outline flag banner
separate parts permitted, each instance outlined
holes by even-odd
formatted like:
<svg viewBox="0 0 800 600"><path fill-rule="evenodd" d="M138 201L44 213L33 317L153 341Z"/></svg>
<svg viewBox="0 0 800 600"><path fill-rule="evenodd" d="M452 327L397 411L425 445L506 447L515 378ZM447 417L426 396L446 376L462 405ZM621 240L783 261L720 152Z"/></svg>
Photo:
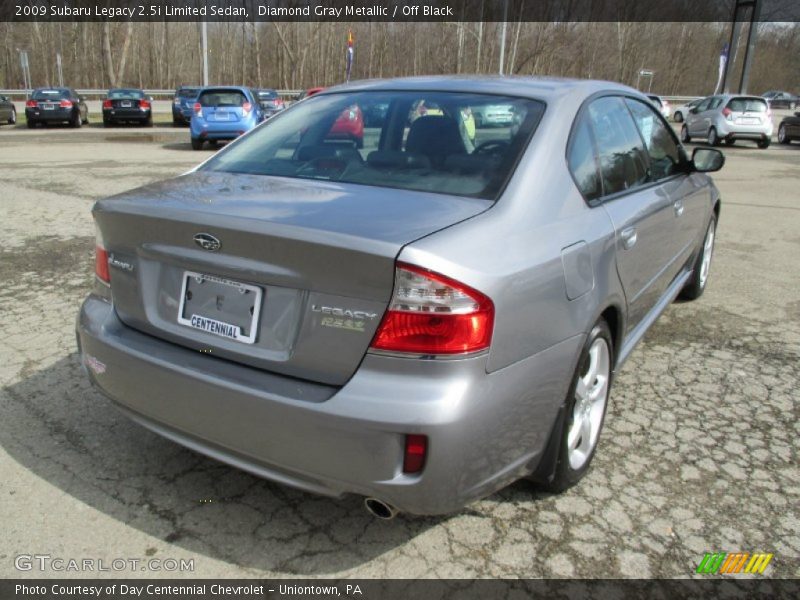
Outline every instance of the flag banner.
<svg viewBox="0 0 800 600"><path fill-rule="evenodd" d="M717 83L715 87L714 94L718 94L720 91L728 59L729 51L729 45L727 42L724 46L719 59L719 68L718 79Z"/></svg>
<svg viewBox="0 0 800 600"><path fill-rule="evenodd" d="M350 81L351 73L354 57L354 39L353 34L351 29L348 32L347 44L346 61L346 81L349 82Z"/></svg>

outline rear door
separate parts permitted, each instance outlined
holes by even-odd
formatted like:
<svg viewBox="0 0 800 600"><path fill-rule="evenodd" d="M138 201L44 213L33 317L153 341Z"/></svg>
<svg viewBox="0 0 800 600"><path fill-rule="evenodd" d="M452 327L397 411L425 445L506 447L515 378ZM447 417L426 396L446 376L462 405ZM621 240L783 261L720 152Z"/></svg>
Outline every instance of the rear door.
<svg viewBox="0 0 800 600"><path fill-rule="evenodd" d="M593 101L588 108L587 115L595 138L602 182L603 205L615 227L617 267L628 305L628 329L635 327L656 303L662 295L671 279L670 269L676 244L674 240L675 218L672 196L664 186L652 184L648 154L629 110L622 98L608 95Z"/></svg>
<svg viewBox="0 0 800 600"><path fill-rule="evenodd" d="M704 114L707 110L713 98L712 96L701 101L696 107L689 111L686 117L686 126L691 136L703 136L708 132L704 119L707 115Z"/></svg>
<svg viewBox="0 0 800 600"><path fill-rule="evenodd" d="M199 103L201 104L204 118L210 123L223 125L236 123L243 119L243 106L250 105L250 101L243 91L235 89L226 89L222 88L218 89L213 88L202 91L198 98Z"/></svg>

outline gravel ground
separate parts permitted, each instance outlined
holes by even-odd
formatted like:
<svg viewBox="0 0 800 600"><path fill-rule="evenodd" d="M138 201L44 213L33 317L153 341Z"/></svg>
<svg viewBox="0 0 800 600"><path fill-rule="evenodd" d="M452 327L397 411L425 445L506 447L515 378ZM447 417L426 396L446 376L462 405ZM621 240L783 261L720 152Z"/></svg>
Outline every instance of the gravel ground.
<svg viewBox="0 0 800 600"><path fill-rule="evenodd" d="M800 145L759 150L747 142L725 150L729 163L716 177L724 202L709 290L699 302L673 304L618 374L598 455L590 475L578 486L560 496L543 495L522 481L449 517L378 521L366 514L359 498L323 499L267 482L192 453L131 423L87 383L76 358L74 318L92 282L93 228L89 208L97 198L183 172L208 154L189 151L187 131L159 127L149 130L87 128L76 131L0 129L0 221L4 227L0 258L0 385L0 506L5 532L0 541L0 577L116 575L112 573L17 572L13 561L19 554L45 554L66 559L161 558L194 559L194 572L120 572L124 576L263 577L690 577L705 551L775 552L767 576L800 577L800 469L798 465L800 354Z"/></svg>

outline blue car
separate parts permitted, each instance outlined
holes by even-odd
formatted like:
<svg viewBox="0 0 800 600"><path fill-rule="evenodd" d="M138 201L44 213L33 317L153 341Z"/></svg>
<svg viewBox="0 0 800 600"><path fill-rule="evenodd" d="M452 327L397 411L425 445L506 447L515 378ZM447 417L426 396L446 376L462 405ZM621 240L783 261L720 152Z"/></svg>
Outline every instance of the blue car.
<svg viewBox="0 0 800 600"><path fill-rule="evenodd" d="M194 104L190 124L192 149L201 150L205 141L215 142L223 140L231 140L245 133L260 123L262 119L261 108L252 91L246 87L219 86L205 88L201 90Z"/></svg>
<svg viewBox="0 0 800 600"><path fill-rule="evenodd" d="M189 125L191 118L194 104L199 92L202 88L198 86L181 86L175 90L172 107L172 118L174 126Z"/></svg>

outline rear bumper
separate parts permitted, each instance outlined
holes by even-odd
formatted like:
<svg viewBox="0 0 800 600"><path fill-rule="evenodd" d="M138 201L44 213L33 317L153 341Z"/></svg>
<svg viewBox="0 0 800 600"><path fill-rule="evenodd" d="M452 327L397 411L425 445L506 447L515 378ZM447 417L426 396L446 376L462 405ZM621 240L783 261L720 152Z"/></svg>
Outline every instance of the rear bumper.
<svg viewBox="0 0 800 600"><path fill-rule="evenodd" d="M50 122L59 122L68 121L73 118L73 109L62 109L44 110L37 108L26 108L25 113L27 121Z"/></svg>
<svg viewBox="0 0 800 600"><path fill-rule="evenodd" d="M206 140L229 140L234 139L245 133L253 128L257 125L255 119L244 120L232 123L219 123L209 122L205 120L198 122L198 119L192 119L190 125L192 138Z"/></svg>
<svg viewBox="0 0 800 600"><path fill-rule="evenodd" d="M473 500L489 494L534 470L544 449L583 340L579 335L505 369L487 375L485 356L461 360L426 361L367 355L352 379L340 388L305 382L246 367L171 344L130 329L120 322L110 304L92 295L83 304L76 326L82 359L93 382L135 420L169 439L256 475L319 494L339 496L349 493L380 498L407 513L438 514L453 512ZM429 441L427 462L421 475L410 476L402 473L403 436L413 433L427 434Z"/></svg>
<svg viewBox="0 0 800 600"><path fill-rule="evenodd" d="M763 126L745 126L733 124L725 120L718 124L718 132L720 137L734 139L743 139L760 140L770 138L774 129L771 124Z"/></svg>
<svg viewBox="0 0 800 600"><path fill-rule="evenodd" d="M134 121L145 122L150 120L152 114L151 110L129 109L103 109L103 117L104 121L125 121L123 122Z"/></svg>

